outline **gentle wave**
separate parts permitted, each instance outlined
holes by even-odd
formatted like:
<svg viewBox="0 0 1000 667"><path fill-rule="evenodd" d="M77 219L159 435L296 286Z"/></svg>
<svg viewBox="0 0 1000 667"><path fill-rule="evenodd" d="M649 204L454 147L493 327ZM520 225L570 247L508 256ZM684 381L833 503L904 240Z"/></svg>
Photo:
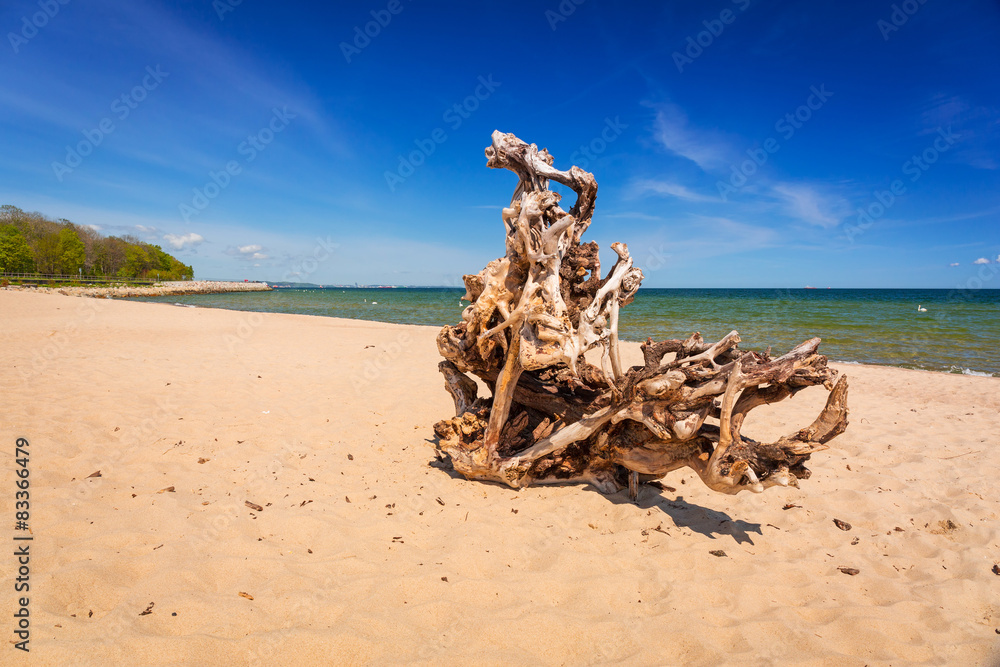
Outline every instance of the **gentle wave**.
<svg viewBox="0 0 1000 667"><path fill-rule="evenodd" d="M992 373L972 370L968 368L962 368L953 366L949 372L959 374L982 377L997 377L997 375Z"/></svg>

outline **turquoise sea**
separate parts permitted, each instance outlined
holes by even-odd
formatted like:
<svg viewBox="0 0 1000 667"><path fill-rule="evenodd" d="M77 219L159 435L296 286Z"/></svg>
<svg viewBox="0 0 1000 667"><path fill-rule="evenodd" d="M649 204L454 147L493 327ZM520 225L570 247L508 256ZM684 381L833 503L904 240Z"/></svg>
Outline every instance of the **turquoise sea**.
<svg viewBox="0 0 1000 667"><path fill-rule="evenodd" d="M634 302L622 310L620 333L625 340L684 338L698 330L707 339L716 340L735 328L741 333L743 349L762 349L770 345L774 353L781 354L807 338L818 336L824 339L819 351L836 361L898 366L909 368L1000 377L1000 290L798 289L640 289ZM462 288L324 288L320 289L278 289L268 292L146 298L142 300L248 311L294 313L388 322L439 326L460 321Z"/></svg>

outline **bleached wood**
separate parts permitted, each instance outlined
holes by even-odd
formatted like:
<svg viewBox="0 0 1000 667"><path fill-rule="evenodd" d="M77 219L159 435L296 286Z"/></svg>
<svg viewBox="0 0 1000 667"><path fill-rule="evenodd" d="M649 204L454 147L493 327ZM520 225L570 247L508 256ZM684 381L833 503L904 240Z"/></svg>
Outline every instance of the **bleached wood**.
<svg viewBox="0 0 1000 667"><path fill-rule="evenodd" d="M627 484L634 499L641 474L647 480L690 466L710 488L729 495L745 490L759 492L771 486L795 486L810 473L802 464L847 427L847 385L817 352L820 339L809 339L781 357L740 350L737 330L710 345L697 333L684 340L648 341L642 346L645 365L623 369L619 347L620 310L634 299L643 278L624 243L611 244L618 260L602 279L596 244L580 242L593 216L598 185L592 175L575 166L563 172L554 168L551 154L510 134L495 132L486 153L489 167L508 169L519 176L509 207L502 209L506 256L489 263L479 274L465 276L467 306L458 325L444 327L437 339L447 388L455 401L456 417L435 424L439 450L449 457L455 469L470 479L495 481L519 488L535 483L586 482L609 494ZM811 425L773 443L760 443L741 434L745 418L751 409L788 398L807 386L823 385L832 391L822 412ZM548 189L549 180L563 183L578 196L568 213L559 206L560 196ZM470 373L478 377L492 390L492 399L479 397ZM584 353L602 347L600 368L587 363Z"/></svg>

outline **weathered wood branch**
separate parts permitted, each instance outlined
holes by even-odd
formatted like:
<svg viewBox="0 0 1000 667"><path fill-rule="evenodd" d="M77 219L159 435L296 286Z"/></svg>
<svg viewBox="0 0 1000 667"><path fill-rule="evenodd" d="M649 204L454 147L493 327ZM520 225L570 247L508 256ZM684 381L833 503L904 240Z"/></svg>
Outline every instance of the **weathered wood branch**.
<svg viewBox="0 0 1000 667"><path fill-rule="evenodd" d="M518 488L534 483L587 482L608 493L628 484L633 492L641 474L647 480L690 466L711 489L730 494L776 486L794 486L811 473L802 464L847 427L847 384L817 351L821 339L809 339L781 357L739 349L740 337L736 330L714 343L706 343L697 332L685 340L646 341L642 346L644 365L623 369L618 338L619 310L633 300L643 278L623 242L611 245L619 259L602 279L597 245L579 240L591 223L598 186L593 176L575 166L564 172L554 168L552 155L509 134L494 132L486 153L489 167L512 170L520 178L508 208L502 210L507 252L475 275L465 276L467 306L458 325L444 327L437 338L447 389L454 399L456 416L435 424L439 449L465 477L499 482ZM823 385L831 392L820 416L810 425L772 443L761 443L742 434L745 418L751 409L789 398L807 386ZM560 196L548 189L549 180L563 183L578 195L569 213L559 206ZM601 367L590 365L583 354L600 346ZM479 397L474 375L490 389L492 397Z"/></svg>

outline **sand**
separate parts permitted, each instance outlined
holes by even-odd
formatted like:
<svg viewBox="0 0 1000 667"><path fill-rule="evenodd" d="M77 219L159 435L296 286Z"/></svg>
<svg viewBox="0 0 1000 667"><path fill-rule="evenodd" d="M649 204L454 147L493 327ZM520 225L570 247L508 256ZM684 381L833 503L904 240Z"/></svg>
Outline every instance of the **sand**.
<svg viewBox="0 0 1000 667"><path fill-rule="evenodd" d="M851 425L829 450L812 457L813 478L796 488L730 497L712 493L692 473L677 471L663 480L673 491L643 487L637 504L581 486L512 489L462 479L434 464L432 423L454 412L436 369L435 328L0 291L0 442L5 456L0 511L4 518L0 631L15 640L14 546L15 438L30 440L30 655L7 646L0 657L3 664L637 664L974 665L996 660L1000 623L1000 578L990 570L1000 559L1000 504L994 479L1000 467L1000 379L839 364L851 379ZM743 432L766 438L810 423L825 394L817 387L786 403L757 410ZM627 361L639 359L637 345L628 345Z"/></svg>

